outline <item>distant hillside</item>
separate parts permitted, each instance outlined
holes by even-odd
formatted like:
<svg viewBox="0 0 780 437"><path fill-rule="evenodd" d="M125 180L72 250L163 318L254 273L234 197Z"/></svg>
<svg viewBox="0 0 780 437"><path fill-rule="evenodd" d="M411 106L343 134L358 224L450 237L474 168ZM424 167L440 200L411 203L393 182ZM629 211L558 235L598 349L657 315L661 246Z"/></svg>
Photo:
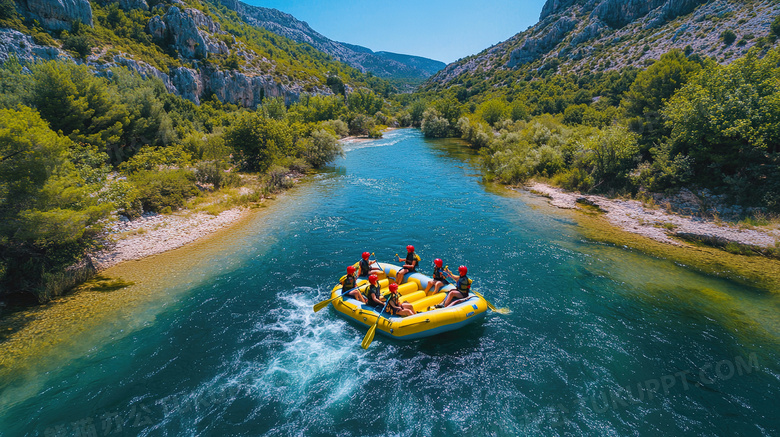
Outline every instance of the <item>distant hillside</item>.
<svg viewBox="0 0 780 437"><path fill-rule="evenodd" d="M449 65L429 80L427 90L435 90L455 84L469 83L470 78L489 81L488 87L511 84L510 78L534 77L546 72L593 72L615 70L630 65L641 67L648 65L673 48L710 57L721 63L728 63L744 54L754 46L769 47L777 44L776 39L770 36L770 24L780 12L780 3L774 0L548 0L542 10L539 23L505 41L483 51Z"/></svg>
<svg viewBox="0 0 780 437"><path fill-rule="evenodd" d="M15 10L4 10L0 16L0 63L12 56L23 61L47 60L60 58L83 62L101 73L118 65L161 80L169 91L197 103L206 98L216 98L223 102L254 108L266 97L283 97L287 104L296 101L302 93L327 94L344 89L343 84L349 89L368 87L385 95L392 88L387 81L361 72L306 44L300 43L247 23L227 8L196 1L164 0L110 0L95 2L84 0L17 0Z"/></svg>
<svg viewBox="0 0 780 437"><path fill-rule="evenodd" d="M307 23L299 20L289 14L273 9L252 6L236 0L218 0L224 5L235 12L250 24L264 28L272 32L302 43L306 43L363 72L370 72L378 77L392 79L411 79L420 82L434 74L447 65L442 62L420 57L383 52L375 52L365 47L331 40L312 29Z"/></svg>

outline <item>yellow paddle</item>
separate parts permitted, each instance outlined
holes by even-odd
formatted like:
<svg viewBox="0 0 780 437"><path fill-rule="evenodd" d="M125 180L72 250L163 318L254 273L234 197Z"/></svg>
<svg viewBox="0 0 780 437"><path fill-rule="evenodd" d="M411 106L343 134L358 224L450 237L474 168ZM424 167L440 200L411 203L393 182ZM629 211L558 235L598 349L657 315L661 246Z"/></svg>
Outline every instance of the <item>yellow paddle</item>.
<svg viewBox="0 0 780 437"><path fill-rule="evenodd" d="M469 291L473 293L477 296L483 299L486 303L489 309L500 314L509 314L512 312L508 308L504 308L498 309L488 300L484 296L472 289ZM445 271L450 277L454 279L452 274L448 270L448 266L445 266Z"/></svg>
<svg viewBox="0 0 780 437"><path fill-rule="evenodd" d="M340 295L315 304L313 307L314 312L318 312L324 308L333 301L344 296L345 295L366 285L368 284L366 283L345 292Z"/></svg>
<svg viewBox="0 0 780 437"><path fill-rule="evenodd" d="M367 349L373 341L378 324L381 317L382 312L384 312L386 308L389 303L390 297L386 301L385 305L378 315L375 323L369 330L362 341L361 345L363 349Z"/></svg>

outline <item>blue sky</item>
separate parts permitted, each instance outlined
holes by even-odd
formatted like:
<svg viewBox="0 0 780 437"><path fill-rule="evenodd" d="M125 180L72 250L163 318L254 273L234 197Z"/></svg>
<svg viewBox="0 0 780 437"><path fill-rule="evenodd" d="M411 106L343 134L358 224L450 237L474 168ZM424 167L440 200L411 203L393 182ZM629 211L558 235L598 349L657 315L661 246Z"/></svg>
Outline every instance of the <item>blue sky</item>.
<svg viewBox="0 0 780 437"><path fill-rule="evenodd" d="M367 0L241 0L248 4L278 9L306 22L316 31L333 40L364 46L376 51L385 51L422 56L450 63L460 58L475 54L524 30L537 22L545 0L456 0L452 1L436 0L399 0L389 1Z"/></svg>

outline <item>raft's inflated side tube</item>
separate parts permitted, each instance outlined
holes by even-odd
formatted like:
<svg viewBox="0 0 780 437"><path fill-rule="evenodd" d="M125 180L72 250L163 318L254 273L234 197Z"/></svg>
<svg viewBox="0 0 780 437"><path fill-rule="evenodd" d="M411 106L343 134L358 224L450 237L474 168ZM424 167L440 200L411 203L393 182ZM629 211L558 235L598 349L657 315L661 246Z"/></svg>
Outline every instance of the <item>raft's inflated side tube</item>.
<svg viewBox="0 0 780 437"><path fill-rule="evenodd" d="M462 302L442 309L432 309L437 304L443 302L448 291L454 289L452 283L442 288L439 293L426 297L424 290L431 278L419 273L405 275L405 282L399 286L400 300L411 302L418 314L407 317L390 316L387 312L383 312L376 331L391 337L407 340L417 339L457 329L484 317L487 310L487 304L485 300L473 294ZM350 297L335 300L333 305L344 316L367 327L373 326L376 322L379 311ZM393 277L401 267L388 264L380 263L387 277ZM379 280L384 295L388 293L389 279ZM336 285L332 291L331 298L341 295L341 285ZM358 286L368 281L360 280Z"/></svg>

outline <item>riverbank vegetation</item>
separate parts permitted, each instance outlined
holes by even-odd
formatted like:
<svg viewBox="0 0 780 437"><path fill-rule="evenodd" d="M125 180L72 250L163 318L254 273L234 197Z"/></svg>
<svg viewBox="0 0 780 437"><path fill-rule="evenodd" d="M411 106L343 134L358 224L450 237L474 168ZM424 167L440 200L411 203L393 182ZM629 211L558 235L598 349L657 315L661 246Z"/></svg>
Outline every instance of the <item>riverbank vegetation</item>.
<svg viewBox="0 0 780 437"><path fill-rule="evenodd" d="M370 89L358 89L348 95L306 95L288 107L281 98L266 98L256 111L210 99L198 105L169 93L159 79L146 79L123 68L114 68L106 78L96 75L89 67L60 60L23 65L12 58L0 67L0 255L0 296L22 292L44 302L70 287L94 270L84 255L99 246L102 229L118 215L134 218L145 212L168 213L184 207L205 203L204 210L215 214L227 208L251 203L291 186L291 174L301 174L324 165L343 152L338 139L350 135L381 135L384 100ZM342 82L337 77L331 81L336 86Z"/></svg>
<svg viewBox="0 0 780 437"><path fill-rule="evenodd" d="M604 72L579 74L553 73L559 66L527 72L527 76L507 86L490 88L470 79L442 91L423 91L407 104L406 111L427 137L460 136L480 151L486 178L509 184L520 184L531 178L541 178L570 190L636 196L648 192L668 192L691 187L710 190L735 203L772 215L780 212L780 50L756 49L731 64L722 65L689 51L672 50L643 71L634 67Z"/></svg>

